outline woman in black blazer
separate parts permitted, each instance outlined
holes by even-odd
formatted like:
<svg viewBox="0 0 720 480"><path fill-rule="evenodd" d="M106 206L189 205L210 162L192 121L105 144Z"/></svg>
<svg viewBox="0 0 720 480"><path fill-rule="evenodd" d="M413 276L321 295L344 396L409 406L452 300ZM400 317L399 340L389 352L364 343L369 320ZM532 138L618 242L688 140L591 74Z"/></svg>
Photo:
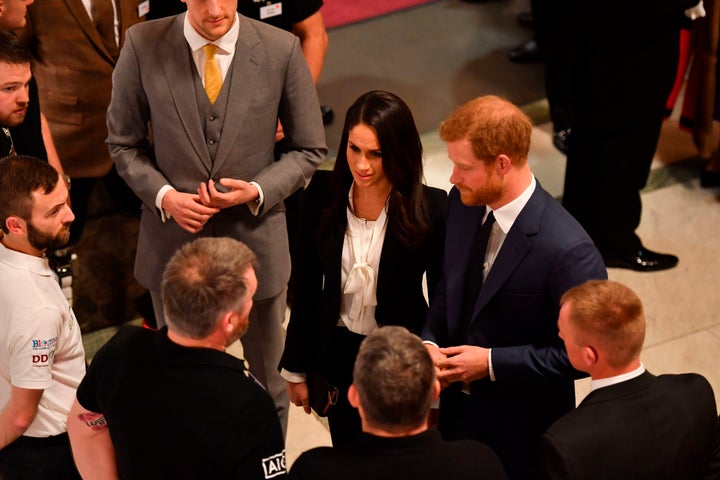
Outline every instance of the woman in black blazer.
<svg viewBox="0 0 720 480"><path fill-rule="evenodd" d="M310 413L306 373L316 372L339 389L338 403L330 408L328 416L333 445L351 442L361 430L360 420L356 410L348 404L346 393L352 381L352 369L360 343L369 332L381 325L400 325L419 335L429 306L423 292L423 275L427 274L428 295L432 300L435 285L441 273L445 226L444 215L447 195L445 191L423 185L422 146L412 115L407 105L396 95L381 91L371 91L359 97L347 112L338 154L333 171L317 171L305 192L301 210L301 245L294 286L295 291L284 351L280 366L282 375L286 378L291 402Z"/></svg>

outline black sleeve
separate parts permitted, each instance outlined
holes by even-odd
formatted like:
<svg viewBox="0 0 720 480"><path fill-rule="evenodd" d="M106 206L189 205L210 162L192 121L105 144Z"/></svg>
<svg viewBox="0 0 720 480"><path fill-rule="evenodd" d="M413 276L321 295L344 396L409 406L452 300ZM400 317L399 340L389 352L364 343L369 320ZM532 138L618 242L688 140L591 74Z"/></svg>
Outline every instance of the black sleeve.
<svg viewBox="0 0 720 480"><path fill-rule="evenodd" d="M157 19L178 14L186 11L186 5L180 0L150 0L150 9L146 17L147 20Z"/></svg>
<svg viewBox="0 0 720 480"><path fill-rule="evenodd" d="M38 89L34 78L30 80L29 89L29 103L25 119L20 125L13 127L9 129L11 133L15 149L18 154L34 156L47 162L47 154L44 142L42 137L41 124Z"/></svg>

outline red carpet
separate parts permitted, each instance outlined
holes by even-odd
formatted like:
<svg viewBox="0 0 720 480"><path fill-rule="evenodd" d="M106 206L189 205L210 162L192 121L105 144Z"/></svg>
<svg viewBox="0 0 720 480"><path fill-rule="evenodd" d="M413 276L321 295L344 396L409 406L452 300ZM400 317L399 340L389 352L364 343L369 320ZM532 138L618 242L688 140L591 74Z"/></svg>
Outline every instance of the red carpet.
<svg viewBox="0 0 720 480"><path fill-rule="evenodd" d="M431 3L438 0L324 0L324 4L321 10L326 28L329 29L376 17L393 12L415 6Z"/></svg>

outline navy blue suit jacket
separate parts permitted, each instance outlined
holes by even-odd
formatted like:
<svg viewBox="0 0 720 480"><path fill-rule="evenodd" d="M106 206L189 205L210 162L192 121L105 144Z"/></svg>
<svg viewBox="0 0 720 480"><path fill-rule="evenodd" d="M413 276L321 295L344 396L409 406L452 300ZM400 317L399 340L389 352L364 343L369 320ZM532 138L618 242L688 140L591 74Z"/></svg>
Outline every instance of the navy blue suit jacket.
<svg viewBox="0 0 720 480"><path fill-rule="evenodd" d="M460 384L451 385L442 392L439 429L449 438L472 437L490 444L499 454L512 478L513 467L529 464L534 455L537 441L551 423L575 407L573 379L584 375L572 368L557 330L560 297L570 288L591 279L607 279L607 274L602 258L583 228L539 184L510 229L479 294L468 330L464 333L462 311L465 282L474 233L483 217L485 208L464 206L455 187L450 193L446 218L446 237L443 275L430 308L422 337L441 346L472 345L491 348L491 359L496 382L486 378L471 383L471 397L460 393ZM457 402L473 401L472 418L468 418Z"/></svg>

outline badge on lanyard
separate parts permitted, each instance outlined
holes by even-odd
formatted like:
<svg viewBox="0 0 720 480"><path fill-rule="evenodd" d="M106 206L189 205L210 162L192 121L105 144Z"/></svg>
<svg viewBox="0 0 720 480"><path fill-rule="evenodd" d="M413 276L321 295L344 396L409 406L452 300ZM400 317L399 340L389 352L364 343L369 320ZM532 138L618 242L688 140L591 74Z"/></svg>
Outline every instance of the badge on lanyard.
<svg viewBox="0 0 720 480"><path fill-rule="evenodd" d="M150 9L150 0L146 0L139 3L138 8L138 17L141 17L149 13Z"/></svg>
<svg viewBox="0 0 720 480"><path fill-rule="evenodd" d="M260 8L260 19L262 20L280 15L282 14L282 1L277 3L271 4Z"/></svg>

